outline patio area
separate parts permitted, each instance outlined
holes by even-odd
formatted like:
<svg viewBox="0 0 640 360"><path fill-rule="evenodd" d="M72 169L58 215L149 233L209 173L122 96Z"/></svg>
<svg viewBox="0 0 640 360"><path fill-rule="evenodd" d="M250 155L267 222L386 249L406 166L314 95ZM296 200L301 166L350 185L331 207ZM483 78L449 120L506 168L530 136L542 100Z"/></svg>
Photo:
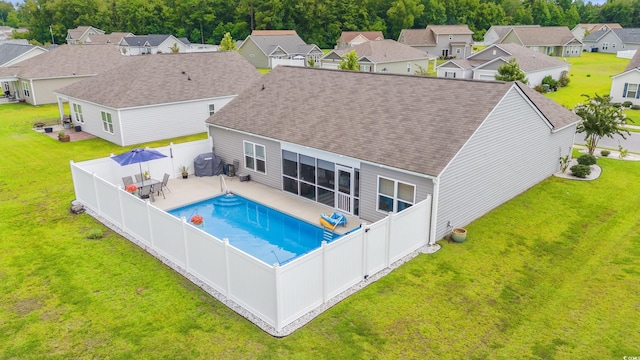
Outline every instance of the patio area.
<svg viewBox="0 0 640 360"><path fill-rule="evenodd" d="M69 129L64 129L63 125L58 124L54 125L46 125L42 127L38 128L34 128L34 131L41 133L50 137L54 139L58 140L58 131L64 130L66 134L70 136L70 140L71 142L83 140L93 138L95 138L95 136L91 134L87 133L83 131L75 131L73 128ZM44 129L46 127L52 127L52 132L46 133Z"/></svg>
<svg viewBox="0 0 640 360"><path fill-rule="evenodd" d="M190 175L188 179L170 179L167 185L171 192L165 191L166 199L156 194L155 199L151 204L159 209L168 210L197 202L223 193L220 177L223 177L228 189L234 193L263 204L313 224L319 225L319 218L321 213L331 214L334 210L333 208L288 194L282 191L251 181L241 182L239 177L229 177L225 175L198 177ZM360 226L363 221L355 216L347 216L347 223L345 227L339 226L335 229L336 233L342 234Z"/></svg>

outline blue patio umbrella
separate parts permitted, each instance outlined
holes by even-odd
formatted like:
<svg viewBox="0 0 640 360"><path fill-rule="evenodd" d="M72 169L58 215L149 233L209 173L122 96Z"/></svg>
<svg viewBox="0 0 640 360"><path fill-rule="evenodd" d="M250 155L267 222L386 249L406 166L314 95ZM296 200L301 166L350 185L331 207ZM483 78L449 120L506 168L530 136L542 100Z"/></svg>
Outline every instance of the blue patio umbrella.
<svg viewBox="0 0 640 360"><path fill-rule="evenodd" d="M142 176L142 172L141 163L153 160L167 157L167 156L157 151L152 149L147 149L137 148L122 154L116 156L110 157L115 161L122 166L138 163L140 169L140 173L143 180L142 183L144 183L144 176Z"/></svg>

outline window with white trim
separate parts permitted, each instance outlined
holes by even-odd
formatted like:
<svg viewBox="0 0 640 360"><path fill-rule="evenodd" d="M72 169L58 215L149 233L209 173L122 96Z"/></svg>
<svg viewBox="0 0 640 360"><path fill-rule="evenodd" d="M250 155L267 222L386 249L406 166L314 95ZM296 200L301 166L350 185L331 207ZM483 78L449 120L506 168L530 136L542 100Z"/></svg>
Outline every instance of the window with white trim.
<svg viewBox="0 0 640 360"><path fill-rule="evenodd" d="M616 47L616 43L612 43L611 46L612 44L612 49L615 49Z"/></svg>
<svg viewBox="0 0 640 360"><path fill-rule="evenodd" d="M212 116L215 112L215 104L210 104L208 105L209 109L209 115Z"/></svg>
<svg viewBox="0 0 640 360"><path fill-rule="evenodd" d="M444 76L446 78L456 78L456 73L454 72L445 71Z"/></svg>
<svg viewBox="0 0 640 360"><path fill-rule="evenodd" d="M607 42L603 42L602 45L602 50L607 50L609 45L609 43Z"/></svg>
<svg viewBox="0 0 640 360"><path fill-rule="evenodd" d="M411 73L411 64L409 61L407 64L407 72L410 73Z"/></svg>
<svg viewBox="0 0 640 360"><path fill-rule="evenodd" d="M25 97L30 97L30 92L29 83L25 81L23 81L22 84L23 89L23 93Z"/></svg>
<svg viewBox="0 0 640 360"><path fill-rule="evenodd" d="M266 174L266 150L264 145L257 144L247 141L243 141L244 151L244 164L245 168L258 172Z"/></svg>
<svg viewBox="0 0 640 360"><path fill-rule="evenodd" d="M380 176L378 176L377 207L378 211L387 212L399 212L411 206L415 203L415 185L409 184Z"/></svg>
<svg viewBox="0 0 640 360"><path fill-rule="evenodd" d="M456 48L456 54L461 54L461 48Z"/></svg>
<svg viewBox="0 0 640 360"><path fill-rule="evenodd" d="M73 106L74 113L75 117L75 119L77 122L84 123L82 109L81 105L79 104L74 103Z"/></svg>
<svg viewBox="0 0 640 360"><path fill-rule="evenodd" d="M640 85L636 83L625 83L623 93L623 97L626 98L640 98L640 92L638 91L640 87Z"/></svg>
<svg viewBox="0 0 640 360"><path fill-rule="evenodd" d="M103 111L101 111L101 115L103 126L103 130L113 135L114 131L111 114Z"/></svg>

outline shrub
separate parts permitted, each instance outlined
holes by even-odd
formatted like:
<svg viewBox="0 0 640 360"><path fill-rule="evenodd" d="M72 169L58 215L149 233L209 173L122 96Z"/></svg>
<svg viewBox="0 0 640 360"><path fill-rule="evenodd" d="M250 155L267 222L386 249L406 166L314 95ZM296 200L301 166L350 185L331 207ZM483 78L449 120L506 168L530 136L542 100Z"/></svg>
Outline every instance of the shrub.
<svg viewBox="0 0 640 360"><path fill-rule="evenodd" d="M543 87L545 86L543 85L548 85L549 89L556 91L559 85L559 82L552 77L551 75L548 75L544 77L542 81Z"/></svg>
<svg viewBox="0 0 640 360"><path fill-rule="evenodd" d="M620 103L611 103L611 106L615 108L619 108L623 105Z"/></svg>
<svg viewBox="0 0 640 360"><path fill-rule="evenodd" d="M625 101L622 103L622 107L623 106L628 108L632 106L634 104L630 101Z"/></svg>
<svg viewBox="0 0 640 360"><path fill-rule="evenodd" d="M103 236L103 231L100 229L93 229L89 231L86 236L87 239L95 239L93 240L101 239L104 235Z"/></svg>
<svg viewBox="0 0 640 360"><path fill-rule="evenodd" d="M608 157L610 155L610 151L606 150L601 150L600 154L604 157Z"/></svg>
<svg viewBox="0 0 640 360"><path fill-rule="evenodd" d="M544 93L545 92L541 84L534 86L534 90L535 90L540 93Z"/></svg>
<svg viewBox="0 0 640 360"><path fill-rule="evenodd" d="M636 110L640 110L640 105L633 105L632 104L631 109Z"/></svg>
<svg viewBox="0 0 640 360"><path fill-rule="evenodd" d="M573 176L579 177L580 178L586 178L591 172L590 166L579 164L571 167L570 170Z"/></svg>
<svg viewBox="0 0 640 360"><path fill-rule="evenodd" d="M589 74L587 74L586 77L591 77L591 75Z"/></svg>
<svg viewBox="0 0 640 360"><path fill-rule="evenodd" d="M567 71L563 71L559 80L559 86L561 87L565 87L569 84L570 80L569 76L568 78L568 73Z"/></svg>
<svg viewBox="0 0 640 360"><path fill-rule="evenodd" d="M584 154L577 158L577 160L578 164L585 165L587 166L596 164L597 160L595 156L588 154Z"/></svg>

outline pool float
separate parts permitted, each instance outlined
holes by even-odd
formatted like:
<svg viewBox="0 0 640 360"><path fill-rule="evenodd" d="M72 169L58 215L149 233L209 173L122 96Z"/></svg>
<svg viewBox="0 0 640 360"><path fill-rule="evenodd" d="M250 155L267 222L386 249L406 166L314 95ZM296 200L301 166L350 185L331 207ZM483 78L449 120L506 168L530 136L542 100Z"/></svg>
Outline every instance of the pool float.
<svg viewBox="0 0 640 360"><path fill-rule="evenodd" d="M329 215L322 213L319 220L321 225L327 228L333 229L339 225L345 226L347 221L346 217L342 214L337 212L332 213L329 217Z"/></svg>

